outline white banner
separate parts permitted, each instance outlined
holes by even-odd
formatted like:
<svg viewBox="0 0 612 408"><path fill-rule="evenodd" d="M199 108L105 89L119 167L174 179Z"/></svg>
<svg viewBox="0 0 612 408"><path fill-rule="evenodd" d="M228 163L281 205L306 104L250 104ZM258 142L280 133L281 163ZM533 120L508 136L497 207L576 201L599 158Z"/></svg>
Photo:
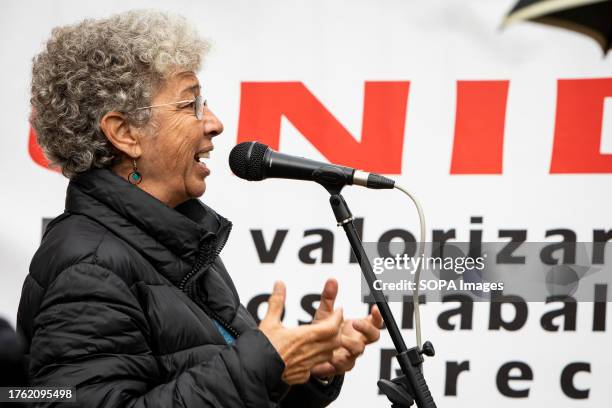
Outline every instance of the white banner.
<svg viewBox="0 0 612 408"><path fill-rule="evenodd" d="M53 27L135 8L156 8L175 11L188 17L214 45L199 76L211 108L226 126L223 134L214 139L215 149L209 162L212 172L203 201L234 222L233 233L222 255L243 300L253 309L279 278L289 286L284 324L291 326L310 320L311 296L319 293L327 276L337 278L340 285L339 301L347 317L361 317L368 309L360 300L360 274L357 264L349 262L350 249L342 230L336 227L325 190L313 183L278 180L249 183L232 175L226 160L230 150L239 141L257 139L287 153L389 174L420 197L427 220L427 240L446 230L457 241L467 242L480 230L483 241L501 241L505 230L522 230L528 242L560 241L554 230L570 230L578 241L591 243L599 230L612 230L610 215L612 156L612 67L593 40L572 32L524 22L500 30L501 21L515 0L345 1L119 1L85 2L81 1L3 2L0 6L0 59L2 65L0 107L2 181L0 314L14 324L23 280L41 238L42 222L63 212L66 178L37 164L40 158L29 146L29 84L32 57L40 50ZM425 374L438 407L526 406L603 407L612 404L610 338L604 304L577 303L575 329L559 318L557 332L542 324L542 316L560 305L528 303L526 321L514 330L496 327L490 303L474 304L471 322L443 315L457 303L428 303L422 307L424 338L433 342L438 354L425 360ZM345 189L344 194L355 216L363 219L363 239L373 243L391 229L404 229L418 237L418 218L410 202L398 192ZM394 376L398 365L390 360L392 344L386 331L379 342L369 348L346 379L344 388L334 407L391 406L375 388L378 377ZM391 305L409 346L415 342L409 313L401 303ZM511 322L518 312L506 304L501 314ZM306 246L325 239L325 251Z"/></svg>

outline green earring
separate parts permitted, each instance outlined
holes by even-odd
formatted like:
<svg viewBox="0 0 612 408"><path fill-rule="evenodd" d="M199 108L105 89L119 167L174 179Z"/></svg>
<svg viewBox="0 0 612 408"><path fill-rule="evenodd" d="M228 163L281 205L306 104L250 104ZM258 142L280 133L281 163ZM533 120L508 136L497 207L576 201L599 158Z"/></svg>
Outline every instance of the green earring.
<svg viewBox="0 0 612 408"><path fill-rule="evenodd" d="M137 169L136 161L134 158L133 163L133 170L128 176L128 181L132 184L136 185L140 183L142 181L142 177L140 173L139 173Z"/></svg>

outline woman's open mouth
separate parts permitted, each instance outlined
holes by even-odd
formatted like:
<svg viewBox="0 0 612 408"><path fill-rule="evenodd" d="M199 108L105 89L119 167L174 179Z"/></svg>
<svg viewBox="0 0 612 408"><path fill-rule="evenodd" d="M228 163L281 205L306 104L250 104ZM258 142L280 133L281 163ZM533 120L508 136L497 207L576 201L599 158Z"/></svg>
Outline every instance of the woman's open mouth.
<svg viewBox="0 0 612 408"><path fill-rule="evenodd" d="M210 150L206 151L203 151L199 152L194 155L194 160L198 163L197 166L203 170L205 174L205 176L210 174L210 171L206 165L205 159L206 160L210 158Z"/></svg>

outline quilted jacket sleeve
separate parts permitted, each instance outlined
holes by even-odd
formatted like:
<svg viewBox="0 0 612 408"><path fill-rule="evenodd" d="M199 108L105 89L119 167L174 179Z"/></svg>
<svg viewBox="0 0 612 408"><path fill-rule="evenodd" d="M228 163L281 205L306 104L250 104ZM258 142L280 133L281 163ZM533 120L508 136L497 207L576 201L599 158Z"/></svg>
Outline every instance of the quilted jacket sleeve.
<svg viewBox="0 0 612 408"><path fill-rule="evenodd" d="M68 385L76 387L78 407L273 407L287 390L287 385L280 379L285 365L265 336L258 330L245 331L232 346L228 346L208 360L185 371L171 381L159 384L157 378L164 378L147 342L148 325L144 314L137 300L123 280L110 271L92 264L78 264L65 269L46 290L39 307L31 316L19 316L20 324L31 325L30 371L33 385ZM66 407L74 407L75 403L66 403Z"/></svg>
<svg viewBox="0 0 612 408"><path fill-rule="evenodd" d="M282 400L280 404L280 408L315 408L326 407L338 397L343 383L344 376L340 375L335 377L329 384L324 385L312 378L307 383L291 387L290 391L287 394Z"/></svg>

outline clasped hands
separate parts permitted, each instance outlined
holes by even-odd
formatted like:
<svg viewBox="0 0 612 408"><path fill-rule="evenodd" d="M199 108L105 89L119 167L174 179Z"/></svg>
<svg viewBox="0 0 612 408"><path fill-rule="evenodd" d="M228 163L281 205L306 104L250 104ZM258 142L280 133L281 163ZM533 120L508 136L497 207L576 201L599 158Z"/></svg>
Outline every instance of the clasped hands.
<svg viewBox="0 0 612 408"><path fill-rule="evenodd" d="M285 363L285 369L282 378L289 385L307 382L311 375L321 379L348 372L354 367L356 359L363 353L366 345L376 342L379 338L383 320L378 308L374 306L367 318L344 320L342 308L334 309L334 304L338 291L338 282L330 278L325 284L318 309L315 314L312 324L291 328L284 327L281 321L286 295L286 289L284 283L276 281L273 291L268 301L268 311L259 326Z"/></svg>

